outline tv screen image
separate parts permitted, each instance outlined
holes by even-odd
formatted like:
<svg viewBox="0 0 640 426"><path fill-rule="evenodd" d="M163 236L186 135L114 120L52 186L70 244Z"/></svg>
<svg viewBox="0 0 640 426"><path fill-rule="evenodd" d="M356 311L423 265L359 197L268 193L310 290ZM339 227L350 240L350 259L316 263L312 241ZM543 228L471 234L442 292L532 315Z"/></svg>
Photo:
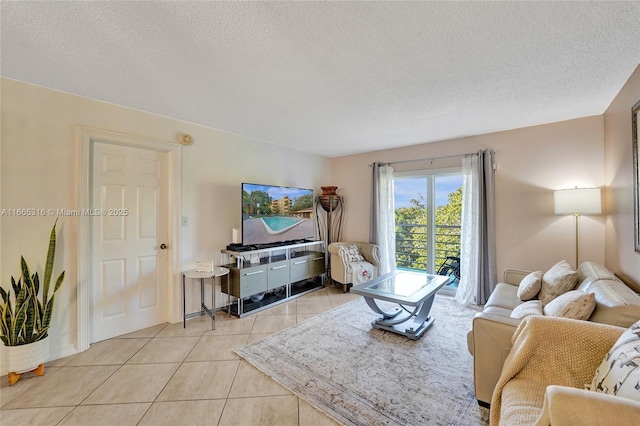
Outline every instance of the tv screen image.
<svg viewBox="0 0 640 426"><path fill-rule="evenodd" d="M314 191L309 189L257 184L242 183L242 245L270 244L291 241L314 239L315 234L314 209Z"/></svg>

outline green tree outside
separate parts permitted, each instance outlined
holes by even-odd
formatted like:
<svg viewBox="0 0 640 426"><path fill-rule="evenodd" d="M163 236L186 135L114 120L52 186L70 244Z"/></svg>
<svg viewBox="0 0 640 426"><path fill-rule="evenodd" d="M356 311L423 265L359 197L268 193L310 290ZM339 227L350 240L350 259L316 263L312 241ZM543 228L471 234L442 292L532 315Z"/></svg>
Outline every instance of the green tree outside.
<svg viewBox="0 0 640 426"><path fill-rule="evenodd" d="M442 264L447 256L452 256L459 257L460 253L461 225L462 213L462 186L448 195L448 203L439 207L436 211L436 225L438 230L436 237L436 265Z"/></svg>
<svg viewBox="0 0 640 426"><path fill-rule="evenodd" d="M412 199L409 207L395 209L396 231L396 265L399 267L420 270L425 270L427 264L428 254L427 228L429 225L424 197L418 193L418 199ZM435 263L436 267L443 263L447 256L454 256L459 257L460 245L460 231L462 207L462 186L448 195L448 203L437 208L435 212L436 231L435 240Z"/></svg>
<svg viewBox="0 0 640 426"><path fill-rule="evenodd" d="M411 199L409 207L396 208L395 212L396 234L396 265L400 267L413 269L424 270L427 260L427 236L426 232L427 222L426 208L423 195L418 194L418 199Z"/></svg>

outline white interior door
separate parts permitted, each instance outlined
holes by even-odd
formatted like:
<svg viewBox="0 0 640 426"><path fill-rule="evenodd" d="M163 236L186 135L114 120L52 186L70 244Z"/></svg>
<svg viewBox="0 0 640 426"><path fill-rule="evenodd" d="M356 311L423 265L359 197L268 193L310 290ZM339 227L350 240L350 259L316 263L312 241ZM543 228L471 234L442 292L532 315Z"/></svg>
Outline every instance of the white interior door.
<svg viewBox="0 0 640 426"><path fill-rule="evenodd" d="M93 149L91 178L90 211L85 213L91 215L90 328L90 343L96 342L168 321L167 269L169 260L168 250L164 249L168 234L168 154L164 152L96 142Z"/></svg>

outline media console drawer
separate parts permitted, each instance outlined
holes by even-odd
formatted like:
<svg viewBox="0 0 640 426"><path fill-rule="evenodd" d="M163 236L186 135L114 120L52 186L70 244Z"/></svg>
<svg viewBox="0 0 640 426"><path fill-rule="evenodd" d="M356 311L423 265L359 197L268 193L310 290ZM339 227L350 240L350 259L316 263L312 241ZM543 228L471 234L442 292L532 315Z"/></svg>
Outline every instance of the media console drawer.
<svg viewBox="0 0 640 426"><path fill-rule="evenodd" d="M245 297L267 291L267 278L268 280L267 264L260 265L248 267L239 269L235 268L231 268L231 294L235 297Z"/></svg>
<svg viewBox="0 0 640 426"><path fill-rule="evenodd" d="M314 276L325 273L325 253L316 253L311 256L311 268L310 270L311 276Z"/></svg>
<svg viewBox="0 0 640 426"><path fill-rule="evenodd" d="M289 284L290 277L289 273L290 269L288 260L283 260L268 264L268 276L267 283L269 290Z"/></svg>
<svg viewBox="0 0 640 426"><path fill-rule="evenodd" d="M296 282L324 273L324 253L318 252L316 253L311 253L303 255L300 255L290 259L291 268L290 277L291 282Z"/></svg>

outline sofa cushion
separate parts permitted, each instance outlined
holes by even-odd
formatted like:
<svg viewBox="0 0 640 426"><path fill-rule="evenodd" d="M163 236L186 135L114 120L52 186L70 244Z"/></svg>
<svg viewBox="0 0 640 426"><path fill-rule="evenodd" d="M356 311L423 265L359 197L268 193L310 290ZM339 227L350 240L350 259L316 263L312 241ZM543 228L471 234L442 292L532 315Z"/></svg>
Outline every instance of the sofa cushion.
<svg viewBox="0 0 640 426"><path fill-rule="evenodd" d="M520 282L518 289L517 294L520 300L525 301L533 299L537 296L541 288L542 271L535 271L525 276Z"/></svg>
<svg viewBox="0 0 640 426"><path fill-rule="evenodd" d="M521 300L518 298L517 293L518 287L514 285L503 283L498 283L485 305L485 307L499 307L511 310L521 303Z"/></svg>
<svg viewBox="0 0 640 426"><path fill-rule="evenodd" d="M571 268L564 259L553 266L543 275L541 289L539 294L539 298L544 306L557 297L574 288L577 282L577 272Z"/></svg>
<svg viewBox="0 0 640 426"><path fill-rule="evenodd" d="M621 327L628 327L640 319L640 297L622 282L618 280L600 280L590 284L587 291L595 294L596 302L596 307L590 319L591 321L609 324Z"/></svg>
<svg viewBox="0 0 640 426"><path fill-rule="evenodd" d="M592 293L585 293L579 290L572 290L561 295L554 299L545 306L543 311L545 316L552 316L570 318L580 320L587 320L591 315L596 305L595 295Z"/></svg>
<svg viewBox="0 0 640 426"><path fill-rule="evenodd" d="M525 302L524 302L513 309L510 315L511 318L519 319L523 319L529 315L543 315L543 309L540 300L530 300Z"/></svg>
<svg viewBox="0 0 640 426"><path fill-rule="evenodd" d="M605 267L597 263L589 261L590 262L585 262L580 265L577 271L578 282L579 284L579 289L586 292L592 283L601 280L617 280L614 274Z"/></svg>
<svg viewBox="0 0 640 426"><path fill-rule="evenodd" d="M497 306L491 306L483 308L483 313L509 318L511 313L512 313L512 309L509 309Z"/></svg>
<svg viewBox="0 0 640 426"><path fill-rule="evenodd" d="M591 390L627 398L640 402L640 321L638 321L623 333L607 354L600 365L597 369L591 385Z"/></svg>

